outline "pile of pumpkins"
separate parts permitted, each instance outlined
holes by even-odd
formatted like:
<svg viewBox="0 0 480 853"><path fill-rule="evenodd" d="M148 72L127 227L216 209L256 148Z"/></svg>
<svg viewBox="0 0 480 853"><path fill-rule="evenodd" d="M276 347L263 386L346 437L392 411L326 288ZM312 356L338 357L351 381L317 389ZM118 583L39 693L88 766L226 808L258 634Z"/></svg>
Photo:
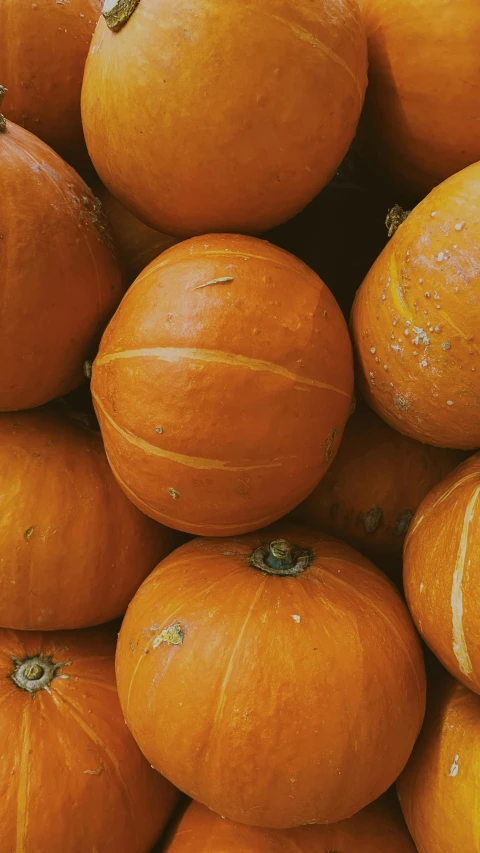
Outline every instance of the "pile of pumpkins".
<svg viewBox="0 0 480 853"><path fill-rule="evenodd" d="M480 853L480 607L477 547L480 543L480 141L480 4L471 0L173 0L12 0L0 3L0 599L0 853L329 853Z"/></svg>

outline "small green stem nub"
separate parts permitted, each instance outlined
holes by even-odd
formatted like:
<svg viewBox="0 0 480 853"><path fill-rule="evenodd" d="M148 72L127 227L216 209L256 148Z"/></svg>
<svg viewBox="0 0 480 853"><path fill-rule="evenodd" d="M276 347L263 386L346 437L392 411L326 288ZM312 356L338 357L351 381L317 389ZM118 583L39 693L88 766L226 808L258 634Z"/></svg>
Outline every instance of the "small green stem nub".
<svg viewBox="0 0 480 853"><path fill-rule="evenodd" d="M389 239L393 236L402 223L406 220L411 212L411 210L405 210L396 203L388 212L385 220L385 224L387 228Z"/></svg>
<svg viewBox="0 0 480 853"><path fill-rule="evenodd" d="M114 32L118 32L128 21L137 7L139 0L105 0L102 14L108 27Z"/></svg>
<svg viewBox="0 0 480 853"><path fill-rule="evenodd" d="M283 576L295 576L306 570L313 560L313 554L309 548L302 548L283 539L273 541L269 544L264 544L255 549L252 554L250 560L251 566L259 569L267 574Z"/></svg>

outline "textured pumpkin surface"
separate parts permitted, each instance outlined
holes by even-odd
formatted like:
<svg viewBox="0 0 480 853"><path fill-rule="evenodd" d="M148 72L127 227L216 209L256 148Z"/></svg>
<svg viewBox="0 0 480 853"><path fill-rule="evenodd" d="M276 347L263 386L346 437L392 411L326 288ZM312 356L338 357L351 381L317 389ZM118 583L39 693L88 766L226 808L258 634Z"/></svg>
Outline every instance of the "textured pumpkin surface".
<svg viewBox="0 0 480 853"><path fill-rule="evenodd" d="M478 60L478 46L480 38L480 6L477 0L393 0L359 0L368 36L369 62L369 85L365 111L367 142L376 161L384 164L392 176L414 191L425 193L451 175L480 159L480 128L478 106L478 89L480 85L480 64Z"/></svg>
<svg viewBox="0 0 480 853"><path fill-rule="evenodd" d="M0 629L0 735L2 758L0 765L0 850L21 853L85 853L90 850L105 853L148 853L164 827L176 801L177 793L167 781L150 769L124 724L115 687L114 664L115 633L109 629L95 629L78 632L23 633Z"/></svg>
<svg viewBox="0 0 480 853"><path fill-rule="evenodd" d="M119 635L116 666L119 695L126 722L149 762L181 789L222 816L241 823L276 828L337 821L351 816L385 791L403 769L419 731L424 714L425 680L421 649L405 605L391 583L368 560L339 541L299 526L277 525L269 529L233 539L194 539L165 559L142 585L129 607ZM273 576L250 564L254 550L278 536L307 551L306 569L296 576Z"/></svg>
<svg viewBox="0 0 480 853"><path fill-rule="evenodd" d="M0 7L1 50L0 55L0 81L8 90L8 100L4 110L6 117L32 132L79 169L88 158L82 130L80 110L80 96L85 62L93 33L102 8L102 0L37 0L33 3L14 0L2 0Z"/></svg>
<svg viewBox="0 0 480 853"><path fill-rule="evenodd" d="M139 585L156 564L173 546L172 532L156 524L136 509L119 488L109 468L100 436L72 420L46 410L0 415L0 625L24 630L76 628L105 622L122 614Z"/></svg>
<svg viewBox="0 0 480 853"><path fill-rule="evenodd" d="M330 826L314 826L285 830L270 830L246 826L223 819L194 801L187 809L164 853L331 853L336 850L346 853L415 853L415 848L396 805L386 798L382 798L349 819Z"/></svg>
<svg viewBox="0 0 480 853"><path fill-rule="evenodd" d="M419 508L406 541L404 561L404 585L410 609L419 630L427 643L446 668L469 688L480 694L480 601L478 592L480 584L480 568L478 564L478 549L480 542L480 454L476 453L427 495Z"/></svg>
<svg viewBox="0 0 480 853"><path fill-rule="evenodd" d="M328 472L314 491L292 514L300 522L339 537L374 560L379 560L383 569L396 568L401 562L404 539L413 516L423 498L465 458L461 452L425 445L401 435L374 414L372 410L359 400L354 413L348 421L339 451Z"/></svg>
<svg viewBox="0 0 480 853"><path fill-rule="evenodd" d="M143 223L127 210L102 184L95 187L95 192L101 202L108 220L111 227L117 249L126 269L129 283L133 281L147 265L166 249L176 243L175 239L153 229Z"/></svg>
<svg viewBox="0 0 480 853"><path fill-rule="evenodd" d="M173 528L208 535L243 533L279 518L301 501L321 479L338 447L350 407L353 388L351 347L345 321L330 291L312 271L294 257L261 240L232 235L211 235L179 244L164 253L144 271L129 290L104 335L93 367L92 392L109 460L121 487L145 513Z"/></svg>
<svg viewBox="0 0 480 853"><path fill-rule="evenodd" d="M445 680L430 696L430 706L425 725L408 764L397 784L398 793L403 813L419 853L451 853L456 850L465 853L480 853L480 815L478 807L478 794L480 783L480 697L446 675Z"/></svg>
<svg viewBox="0 0 480 853"><path fill-rule="evenodd" d="M96 31L87 62L82 93L82 114L86 140L93 163L104 184L130 209L151 226L181 236L218 231L260 232L292 217L326 185L345 154L354 135L363 102L366 83L366 39L355 0L259 0L255 3L239 0L149 0L140 0L124 27L113 33L102 18ZM134 120L125 103L135 104Z"/></svg>
<svg viewBox="0 0 480 853"><path fill-rule="evenodd" d="M6 131L0 133L0 166L2 178L2 200L0 214L0 296L2 308L0 344L0 410L14 410L34 407L70 391L82 382L84 360L93 355L103 328L123 295L122 274L112 251L110 234L99 204L82 180L59 156L32 134L8 121Z"/></svg>
<svg viewBox="0 0 480 853"><path fill-rule="evenodd" d="M447 180L418 205L398 229L367 275L357 294L352 311L352 325L359 363L359 376L363 392L374 409L397 430L423 442L441 446L474 449L480 446L480 421L477 414L480 401L480 366L478 362L478 341L480 316L480 164L475 164Z"/></svg>

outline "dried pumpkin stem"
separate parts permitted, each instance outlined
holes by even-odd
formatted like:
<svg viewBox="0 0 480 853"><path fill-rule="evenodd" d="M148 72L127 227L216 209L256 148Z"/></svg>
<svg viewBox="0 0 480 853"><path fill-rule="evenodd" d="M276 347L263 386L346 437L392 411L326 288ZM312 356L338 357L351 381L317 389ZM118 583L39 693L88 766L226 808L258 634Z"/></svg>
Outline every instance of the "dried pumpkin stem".
<svg viewBox="0 0 480 853"><path fill-rule="evenodd" d="M396 203L388 212L385 220L385 224L387 228L389 239L393 236L399 227L407 218L411 212L411 210L405 210Z"/></svg>
<svg viewBox="0 0 480 853"><path fill-rule="evenodd" d="M107 25L112 31L117 32L125 25L132 15L140 0L105 0L102 13Z"/></svg>
<svg viewBox="0 0 480 853"><path fill-rule="evenodd" d="M282 539L273 541L269 544L264 544L255 549L252 554L250 560L251 566L259 569L267 574L283 576L295 576L306 570L313 560L313 555L310 549L306 548L302 548Z"/></svg>
<svg viewBox="0 0 480 853"><path fill-rule="evenodd" d="M51 657L38 654L21 660L13 658L15 668L10 677L17 687L24 690L29 693L33 694L42 689L49 690L49 685L56 676L58 670L64 666L68 666L70 662L54 663Z"/></svg>
<svg viewBox="0 0 480 853"><path fill-rule="evenodd" d="M0 115L0 132L4 132L6 129L6 125L7 125L5 117L1 114ZM6 92L7 92L7 89L1 85L0 86L0 107L2 103Z"/></svg>

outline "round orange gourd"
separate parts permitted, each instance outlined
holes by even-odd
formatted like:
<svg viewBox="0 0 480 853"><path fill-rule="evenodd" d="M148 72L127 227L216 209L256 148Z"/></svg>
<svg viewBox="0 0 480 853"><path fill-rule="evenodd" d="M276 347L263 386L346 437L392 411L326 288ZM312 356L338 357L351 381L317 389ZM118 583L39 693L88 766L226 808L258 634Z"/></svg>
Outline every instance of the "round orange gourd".
<svg viewBox="0 0 480 853"><path fill-rule="evenodd" d="M47 146L33 135L8 121L0 135L0 164L2 179L0 218L0 299L2 305L0 344L0 410L18 410L38 406L75 388L83 380L83 362L93 354L104 326L123 295L122 274L113 253L110 234L99 203L78 175Z"/></svg>
<svg viewBox="0 0 480 853"><path fill-rule="evenodd" d="M339 537L387 569L396 569L401 561L405 536L414 514L423 498L464 458L461 452L428 446L412 440L393 430L361 401L357 401L355 412L349 419L337 456L325 476L309 497L292 513L299 522Z"/></svg>
<svg viewBox="0 0 480 853"><path fill-rule="evenodd" d="M156 564L174 545L172 532L156 524L136 509L119 488L109 468L100 435L53 411L36 411L0 415L0 466L2 486L0 496L0 625L22 630L69 629L102 623L123 614L136 589Z"/></svg>
<svg viewBox="0 0 480 853"><path fill-rule="evenodd" d="M403 0L400 7L397 0L360 0L368 39L369 65L369 83L364 118L365 141L377 164L383 165L391 176L416 193L424 194L446 178L480 159L480 132L478 106L478 89L480 85L480 64L478 60L478 45L480 37L480 7L477 0Z"/></svg>
<svg viewBox="0 0 480 853"><path fill-rule="evenodd" d="M456 850L465 853L480 853L480 815L478 807L478 792L480 781L480 697L446 675L445 680L431 695L430 706L425 725L408 764L397 784L398 793L404 816L419 853L451 853Z"/></svg>
<svg viewBox="0 0 480 853"><path fill-rule="evenodd" d="M476 453L466 461L431 491L419 507L406 541L404 560L404 586L411 613L425 641L447 669L470 689L480 694L480 603L478 593L480 581L477 553L480 542L480 454Z"/></svg>
<svg viewBox="0 0 480 853"><path fill-rule="evenodd" d="M335 851L364 853L415 853L415 848L395 803L386 797L367 807L351 818L333 825L301 827L288 830L270 830L242 825L222 818L196 802L190 804L178 825L164 853L331 853Z"/></svg>
<svg viewBox="0 0 480 853"><path fill-rule="evenodd" d="M326 185L344 156L354 136L363 101L366 84L366 40L356 0L261 0L255 3L234 0L178 0L107 0L87 61L82 93L82 118L88 150L101 180L123 204L152 227L181 237L217 231L260 232L294 216ZM134 103L134 116L127 106Z"/></svg>
<svg viewBox="0 0 480 853"><path fill-rule="evenodd" d="M79 169L88 161L81 122L80 97L85 62L93 33L102 9L102 0L36 0L32 3L3 0L0 4L0 31L2 35L2 49L0 53L0 80L9 91L4 114L7 118L32 132Z"/></svg>
<svg viewBox="0 0 480 853"><path fill-rule="evenodd" d="M397 430L425 443L447 447L473 449L480 446L480 421L477 414L477 406L480 395L480 367L477 350L478 330L480 321L480 162L450 178L434 190L410 214L400 226L367 275L357 294L352 311L352 325L359 366L359 376L363 393L375 411Z"/></svg>
<svg viewBox="0 0 480 853"><path fill-rule="evenodd" d="M127 272L129 282L133 281L151 261L176 242L174 238L153 229L143 223L127 210L103 185L99 184L95 189L96 194L101 202L112 230L118 252L123 262Z"/></svg>
<svg viewBox="0 0 480 853"><path fill-rule="evenodd" d="M330 823L349 817L384 792L403 769L422 724L426 689L421 649L405 605L389 580L366 559L342 543L300 526L279 526L233 539L195 539L178 549L158 566L136 593L122 624L117 650L116 671L120 699L126 722L149 762L187 794L226 818L246 824L281 829L309 823Z"/></svg>
<svg viewBox="0 0 480 853"><path fill-rule="evenodd" d="M115 686L114 664L115 632L104 628L74 632L24 633L0 629L0 738L2 757L0 765L0 788L3 792L0 808L0 850L27 853L83 853L88 850L106 853L148 853L167 822L177 799L175 789L149 767L125 726Z"/></svg>
<svg viewBox="0 0 480 853"><path fill-rule="evenodd" d="M350 408L353 386L351 347L344 318L330 291L312 271L296 258L262 240L234 235L212 235L183 242L166 251L141 274L126 295L104 335L92 372L92 394L112 470L129 497L147 514L173 528L205 535L243 533L279 518L301 501L321 479L337 449Z"/></svg>

